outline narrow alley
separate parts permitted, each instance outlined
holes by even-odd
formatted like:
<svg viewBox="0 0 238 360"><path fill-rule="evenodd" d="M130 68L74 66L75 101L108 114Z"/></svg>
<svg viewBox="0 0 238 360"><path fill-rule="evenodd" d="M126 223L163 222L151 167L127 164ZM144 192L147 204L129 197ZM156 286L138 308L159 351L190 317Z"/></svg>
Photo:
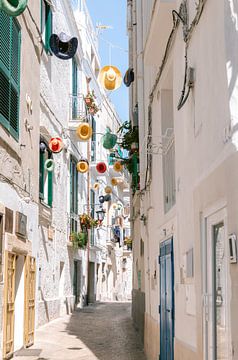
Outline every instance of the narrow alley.
<svg viewBox="0 0 238 360"><path fill-rule="evenodd" d="M75 360L146 360L142 348L141 342L132 324L131 315L131 303L98 303L96 304L76 311L70 316L66 316L58 319L42 327L36 331L35 345L28 349L22 349L15 354L14 360Z"/></svg>

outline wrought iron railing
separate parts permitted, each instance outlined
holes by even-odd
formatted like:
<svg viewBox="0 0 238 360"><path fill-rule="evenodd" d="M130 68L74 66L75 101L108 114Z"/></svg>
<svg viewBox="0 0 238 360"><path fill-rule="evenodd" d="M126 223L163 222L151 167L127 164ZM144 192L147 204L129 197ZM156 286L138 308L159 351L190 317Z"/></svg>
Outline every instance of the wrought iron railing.
<svg viewBox="0 0 238 360"><path fill-rule="evenodd" d="M87 111L84 99L84 95L83 94L79 94L77 95L70 95L69 100L69 111L70 117L69 117L71 121L83 121L87 116Z"/></svg>

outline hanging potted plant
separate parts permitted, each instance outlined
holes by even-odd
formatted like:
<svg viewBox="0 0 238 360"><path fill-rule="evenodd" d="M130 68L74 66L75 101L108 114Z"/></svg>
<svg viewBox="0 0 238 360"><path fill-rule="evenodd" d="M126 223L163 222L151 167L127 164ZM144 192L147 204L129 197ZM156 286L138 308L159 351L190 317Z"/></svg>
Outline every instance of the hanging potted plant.
<svg viewBox="0 0 238 360"><path fill-rule="evenodd" d="M83 232L87 232L88 229L94 228L98 226L99 226L99 221L94 219L89 215L85 213L79 216L80 220L80 225Z"/></svg>
<svg viewBox="0 0 238 360"><path fill-rule="evenodd" d="M86 106L87 106L89 107L94 101L96 97L95 96L94 91L90 92L88 92L86 96L85 95L84 100L86 104Z"/></svg>
<svg viewBox="0 0 238 360"><path fill-rule="evenodd" d="M80 231L82 232L72 232L70 236L70 239L73 245L73 247L75 250L78 249L84 249L86 247L88 240L88 236L87 232L86 232Z"/></svg>
<svg viewBox="0 0 238 360"><path fill-rule="evenodd" d="M127 247L127 250L132 250L132 239L128 237L127 236L124 240L124 245L128 246Z"/></svg>

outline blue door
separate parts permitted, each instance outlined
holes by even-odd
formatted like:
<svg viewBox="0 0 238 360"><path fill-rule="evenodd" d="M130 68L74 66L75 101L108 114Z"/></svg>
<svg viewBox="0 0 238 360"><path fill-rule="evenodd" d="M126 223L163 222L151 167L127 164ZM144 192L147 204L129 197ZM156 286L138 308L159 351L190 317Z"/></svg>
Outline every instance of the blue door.
<svg viewBox="0 0 238 360"><path fill-rule="evenodd" d="M169 239L161 244L160 249L160 314L160 360L174 360L174 295L174 271L173 248L173 239Z"/></svg>

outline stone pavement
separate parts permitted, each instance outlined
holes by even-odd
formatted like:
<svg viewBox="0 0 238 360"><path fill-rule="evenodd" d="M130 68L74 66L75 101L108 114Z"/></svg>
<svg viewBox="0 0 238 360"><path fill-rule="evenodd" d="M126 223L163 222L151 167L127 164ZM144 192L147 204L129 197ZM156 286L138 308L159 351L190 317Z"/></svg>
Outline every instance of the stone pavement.
<svg viewBox="0 0 238 360"><path fill-rule="evenodd" d="M15 360L144 360L146 359L143 353L141 343L137 334L133 327L130 313L131 307L131 303L98 303L80 310L76 310L71 316L66 316L56 320L40 328L36 332L34 346L28 349L23 349L17 352L14 357Z"/></svg>

